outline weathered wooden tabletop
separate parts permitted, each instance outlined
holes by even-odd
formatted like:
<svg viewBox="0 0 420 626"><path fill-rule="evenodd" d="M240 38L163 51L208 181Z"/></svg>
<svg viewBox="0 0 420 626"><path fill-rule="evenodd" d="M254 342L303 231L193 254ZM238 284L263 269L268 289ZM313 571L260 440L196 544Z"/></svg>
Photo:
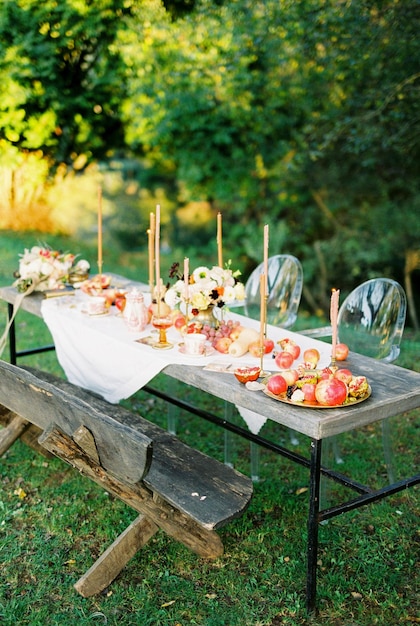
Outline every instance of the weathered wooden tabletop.
<svg viewBox="0 0 420 626"><path fill-rule="evenodd" d="M267 418L317 440L322 439L363 426L376 421L398 415L409 410L420 407L420 373L416 372L351 352L345 364L355 374L366 376L373 392L368 399L356 405L330 409L313 409L280 402L268 397L262 392L249 391L230 374L209 371L197 366L177 365L168 365L164 371L167 375L236 405L250 409ZM39 293L34 293L24 299L21 308L39 317L43 295ZM6 302L13 304L18 296L15 287L0 287L0 298Z"/></svg>

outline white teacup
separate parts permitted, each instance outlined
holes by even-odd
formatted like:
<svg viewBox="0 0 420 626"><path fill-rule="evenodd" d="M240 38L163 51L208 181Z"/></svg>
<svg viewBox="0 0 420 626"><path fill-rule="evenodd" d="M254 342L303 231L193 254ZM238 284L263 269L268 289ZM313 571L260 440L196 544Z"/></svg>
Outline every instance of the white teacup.
<svg viewBox="0 0 420 626"><path fill-rule="evenodd" d="M89 298L87 305L87 310L89 315L99 315L105 313L106 309L106 298L102 296L93 296Z"/></svg>
<svg viewBox="0 0 420 626"><path fill-rule="evenodd" d="M206 335L198 333L189 333L184 336L184 348L185 354L192 356L200 356L204 353L205 343L207 339Z"/></svg>

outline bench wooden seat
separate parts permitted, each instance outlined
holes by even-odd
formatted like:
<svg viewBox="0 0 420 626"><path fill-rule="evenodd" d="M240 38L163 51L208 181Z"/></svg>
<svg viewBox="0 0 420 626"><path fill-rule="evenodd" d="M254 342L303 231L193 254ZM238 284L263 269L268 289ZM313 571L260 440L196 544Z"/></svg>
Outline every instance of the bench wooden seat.
<svg viewBox="0 0 420 626"><path fill-rule="evenodd" d="M141 514L116 540L75 585L77 591L86 597L102 591L120 572L131 557L160 528L201 556L213 558L224 553L220 537L215 531L244 512L252 496L252 481L235 470L188 446L160 427L118 405L113 405L94 395L48 373L18 367L0 360L0 422L4 427L0 432L0 454L4 453L17 438L25 436L30 429L40 435L38 440L43 448L58 456ZM31 446L31 437L26 440Z"/></svg>

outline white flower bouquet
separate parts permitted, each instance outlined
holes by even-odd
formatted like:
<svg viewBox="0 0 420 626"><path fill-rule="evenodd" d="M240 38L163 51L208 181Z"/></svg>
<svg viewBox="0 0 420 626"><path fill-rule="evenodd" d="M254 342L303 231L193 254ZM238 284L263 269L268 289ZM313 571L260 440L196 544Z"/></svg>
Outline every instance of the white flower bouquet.
<svg viewBox="0 0 420 626"><path fill-rule="evenodd" d="M179 264L175 263L172 267L170 273L170 277L176 277L178 281L165 292L165 302L173 309L180 306L183 303L188 303L192 310L202 311L207 309L212 306L222 307L236 301L242 301L245 297L245 289L243 284L236 279L240 276L240 271L232 271L230 267L224 268L217 266L210 268L203 266L196 268L188 278L188 287L184 278L178 274Z"/></svg>
<svg viewBox="0 0 420 626"><path fill-rule="evenodd" d="M34 246L30 249L25 249L24 253L20 255L19 268L15 275L16 280L14 284L20 292L24 293L29 290L38 291L44 291L57 289L63 287L66 282L68 282L71 274L84 275L88 273L90 267L88 262L84 260L80 260L75 264L75 255L71 253L63 253L52 249L45 245L43 246Z"/></svg>

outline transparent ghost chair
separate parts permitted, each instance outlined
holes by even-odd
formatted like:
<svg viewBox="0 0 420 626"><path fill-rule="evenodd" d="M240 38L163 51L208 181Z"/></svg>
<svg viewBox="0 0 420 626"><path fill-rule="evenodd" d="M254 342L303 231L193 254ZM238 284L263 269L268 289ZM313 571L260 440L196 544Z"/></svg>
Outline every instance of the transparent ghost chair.
<svg viewBox="0 0 420 626"><path fill-rule="evenodd" d="M405 324L407 303L405 292L399 283L391 279L381 277L366 281L353 290L345 299L339 309L338 318L338 340L348 345L350 350L382 361L389 362L396 360L400 352L400 346ZM388 419L383 419L382 424L382 432L384 456L390 483L395 482L392 459L392 452L390 424ZM328 336L331 332L331 326L300 332L308 336L317 337ZM342 463L336 442L333 442L334 453L337 461Z"/></svg>
<svg viewBox="0 0 420 626"><path fill-rule="evenodd" d="M300 302L303 284L303 273L300 261L292 255L276 255L268 258L268 289L269 295L267 301L267 320L269 324L284 328L289 328L295 323ZM264 264L260 263L254 270L247 281L245 287L246 298L244 304L245 314L254 319L260 319L260 276L264 270Z"/></svg>
<svg viewBox="0 0 420 626"><path fill-rule="evenodd" d="M294 256L285 254L268 257L268 274L267 323L284 328L290 328L296 320L302 292L303 282L303 273L300 261ZM264 264L262 263L254 269L246 283L245 288L246 297L244 305L245 314L254 319L260 319L260 276L264 270ZM237 407L239 412L253 434L258 434L267 419L251 411ZM251 441L251 476L254 481L259 481L259 446ZM225 431L225 463L231 465L232 449L232 435L229 431ZM232 405L226 402L225 415L227 419L231 418ZM291 430L292 443L297 443L293 435Z"/></svg>

